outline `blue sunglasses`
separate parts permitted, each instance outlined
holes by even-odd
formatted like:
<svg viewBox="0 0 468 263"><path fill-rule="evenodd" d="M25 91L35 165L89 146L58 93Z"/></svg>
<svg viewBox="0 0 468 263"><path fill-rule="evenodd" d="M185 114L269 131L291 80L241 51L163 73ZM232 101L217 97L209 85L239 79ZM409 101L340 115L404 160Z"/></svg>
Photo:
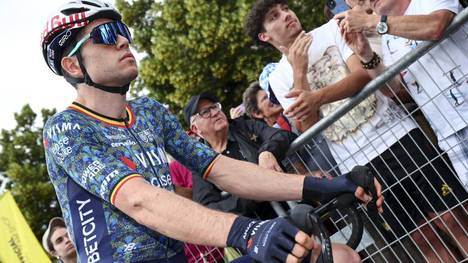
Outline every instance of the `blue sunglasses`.
<svg viewBox="0 0 468 263"><path fill-rule="evenodd" d="M132 43L132 39L131 34L127 26L123 23L119 21L112 21L114 22L105 23L93 28L93 30L79 41L77 43L67 56L69 57L74 55L85 42L89 39L93 39L93 44L114 45L117 43L118 35L125 37L129 43Z"/></svg>

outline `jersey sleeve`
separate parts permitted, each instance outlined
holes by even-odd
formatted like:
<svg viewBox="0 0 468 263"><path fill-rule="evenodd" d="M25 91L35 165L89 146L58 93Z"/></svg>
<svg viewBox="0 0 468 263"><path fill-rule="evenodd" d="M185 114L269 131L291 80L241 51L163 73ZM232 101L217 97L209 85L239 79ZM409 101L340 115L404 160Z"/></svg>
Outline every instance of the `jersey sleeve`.
<svg viewBox="0 0 468 263"><path fill-rule="evenodd" d="M113 204L114 200L119 188L127 181L133 178L140 177L140 175L131 170L120 160L107 151L96 136L99 132L86 123L78 121L62 114L61 116L55 117L48 121L44 129L44 143L47 166L51 177L65 174L83 188L92 194L104 200Z"/></svg>
<svg viewBox="0 0 468 263"><path fill-rule="evenodd" d="M202 175L204 178L208 175L211 165L218 154L210 148L203 144L191 138L187 135L174 115L168 112L162 105L157 102L152 100L156 110L162 119L163 133L166 151L178 161L196 174Z"/></svg>

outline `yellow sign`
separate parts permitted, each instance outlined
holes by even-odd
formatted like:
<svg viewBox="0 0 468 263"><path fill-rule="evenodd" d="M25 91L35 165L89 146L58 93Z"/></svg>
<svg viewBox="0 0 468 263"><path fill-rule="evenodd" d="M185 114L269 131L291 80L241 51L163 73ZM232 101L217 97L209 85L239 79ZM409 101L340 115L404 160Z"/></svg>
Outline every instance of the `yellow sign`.
<svg viewBox="0 0 468 263"><path fill-rule="evenodd" d="M10 192L6 192L3 196L0 196L0 262L15 263L50 263L50 260L34 235L19 209Z"/></svg>

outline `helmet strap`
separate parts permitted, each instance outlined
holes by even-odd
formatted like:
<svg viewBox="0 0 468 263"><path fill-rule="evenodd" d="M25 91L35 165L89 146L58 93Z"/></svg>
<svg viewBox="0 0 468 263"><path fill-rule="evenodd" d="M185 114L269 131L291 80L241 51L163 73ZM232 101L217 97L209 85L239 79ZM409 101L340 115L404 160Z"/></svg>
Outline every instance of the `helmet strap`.
<svg viewBox="0 0 468 263"><path fill-rule="evenodd" d="M72 81L76 81L75 84L81 83L85 83L87 85L92 86L103 91L116 94L125 95L129 88L130 83L127 84L123 86L117 87L119 86L109 86L98 84L94 82L93 81L87 71L83 63L83 59L80 52L79 49L76 53L78 63L83 74L84 78L76 78Z"/></svg>

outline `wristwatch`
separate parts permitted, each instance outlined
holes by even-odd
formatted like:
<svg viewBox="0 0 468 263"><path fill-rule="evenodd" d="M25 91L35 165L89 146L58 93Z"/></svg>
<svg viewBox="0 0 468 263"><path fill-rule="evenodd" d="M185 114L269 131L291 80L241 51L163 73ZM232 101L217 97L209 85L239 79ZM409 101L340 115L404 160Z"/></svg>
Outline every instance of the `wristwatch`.
<svg viewBox="0 0 468 263"><path fill-rule="evenodd" d="M376 29L377 33L381 35L386 34L388 31L387 17L386 15L382 15L380 19L380 22L377 24Z"/></svg>

